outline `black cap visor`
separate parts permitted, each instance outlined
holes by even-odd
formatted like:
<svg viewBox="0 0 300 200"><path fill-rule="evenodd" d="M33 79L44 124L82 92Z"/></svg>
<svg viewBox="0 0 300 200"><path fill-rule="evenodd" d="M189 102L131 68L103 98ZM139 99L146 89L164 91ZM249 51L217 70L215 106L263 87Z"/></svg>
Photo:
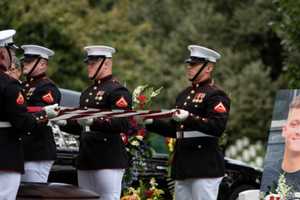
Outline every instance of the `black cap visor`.
<svg viewBox="0 0 300 200"><path fill-rule="evenodd" d="M97 62L102 59L106 57L104 56L87 56L86 58L85 56L84 63L89 64L89 63L93 63Z"/></svg>
<svg viewBox="0 0 300 200"><path fill-rule="evenodd" d="M32 62L36 59L40 57L40 55L30 54L25 54L23 55L25 56L20 59L21 63L28 63Z"/></svg>
<svg viewBox="0 0 300 200"><path fill-rule="evenodd" d="M15 45L17 44L12 43L8 43L7 45L6 43L6 47L7 47L11 49L16 50L20 49L19 46Z"/></svg>
<svg viewBox="0 0 300 200"><path fill-rule="evenodd" d="M204 63L208 61L206 58L192 57L191 57L187 59L186 58L185 63L187 63L193 65L193 64L197 64Z"/></svg>

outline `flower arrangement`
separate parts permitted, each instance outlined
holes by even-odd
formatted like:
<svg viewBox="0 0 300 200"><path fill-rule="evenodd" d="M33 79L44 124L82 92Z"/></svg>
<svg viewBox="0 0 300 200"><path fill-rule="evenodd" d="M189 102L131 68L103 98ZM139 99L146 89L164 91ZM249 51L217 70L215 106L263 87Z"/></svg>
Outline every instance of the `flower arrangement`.
<svg viewBox="0 0 300 200"><path fill-rule="evenodd" d="M137 87L136 87L133 92L133 109L149 109L151 105L152 101L152 97L153 98L159 95L163 87L161 87L158 89L153 89L155 88L148 86L150 85L141 85Z"/></svg>
<svg viewBox="0 0 300 200"><path fill-rule="evenodd" d="M282 200L279 194L270 194L266 196L265 199L266 200Z"/></svg>
<svg viewBox="0 0 300 200"><path fill-rule="evenodd" d="M125 143L128 154L130 158L131 165L134 166L129 168L125 173L124 178L125 186L131 185L132 181L137 181L138 177L137 178L138 171L143 171L145 167L146 163L146 159L151 158L153 150L144 139L146 135L146 130L137 119L139 118L134 117L129 119L131 126L131 130L126 134L121 135L124 143ZM162 88L156 89L147 85L140 85L134 89L133 96L133 109L149 109L153 98L159 95Z"/></svg>
<svg viewBox="0 0 300 200"><path fill-rule="evenodd" d="M291 195L292 191L293 190L291 186L290 186L286 183L285 174L283 173L284 174L280 174L278 181L278 185L276 189L276 191L280 196L283 199L285 199Z"/></svg>
<svg viewBox="0 0 300 200"><path fill-rule="evenodd" d="M173 159L175 146L176 142L176 139L174 138L168 138L168 136L165 140L166 142L169 158L168 162L171 163ZM171 173L171 165L169 165L168 168L168 174L170 177Z"/></svg>
<svg viewBox="0 0 300 200"><path fill-rule="evenodd" d="M174 138L166 138L166 143L168 148L168 152L171 153L175 152L174 151L175 143L176 143L176 139Z"/></svg>
<svg viewBox="0 0 300 200"><path fill-rule="evenodd" d="M145 168L146 163L146 159L151 158L153 150L152 149L147 143L144 139L145 135L145 131L144 129L140 129L138 130L137 130L136 134L129 136L122 134L122 138L125 145L126 146L126 150L130 159L130 163L132 167L128 168L125 173L124 176L124 182L125 186L131 185L132 182L138 180L137 173L138 175L138 171L143 171Z"/></svg>
<svg viewBox="0 0 300 200"><path fill-rule="evenodd" d="M161 200L163 199L162 195L164 194L164 191L156 187L158 186L158 185L155 179L156 178L151 178L149 183L148 184L144 184L140 179L139 183L139 187L136 189L132 187L130 187L124 192L124 196L120 199L123 200Z"/></svg>
<svg viewBox="0 0 300 200"><path fill-rule="evenodd" d="M281 173L279 177L277 186L275 190L276 191L272 191L263 199L268 200L285 200L292 199L294 193L293 190L292 186L289 186L286 182L285 173Z"/></svg>

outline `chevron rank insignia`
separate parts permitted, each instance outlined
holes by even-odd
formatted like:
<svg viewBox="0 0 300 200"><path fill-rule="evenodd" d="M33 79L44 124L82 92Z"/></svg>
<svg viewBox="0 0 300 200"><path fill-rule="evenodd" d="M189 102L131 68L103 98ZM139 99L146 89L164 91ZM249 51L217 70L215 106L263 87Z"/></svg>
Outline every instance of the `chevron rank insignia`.
<svg viewBox="0 0 300 200"><path fill-rule="evenodd" d="M54 99L51 92L49 91L48 93L43 96L42 95L42 100L46 103L50 104L54 102Z"/></svg>
<svg viewBox="0 0 300 200"><path fill-rule="evenodd" d="M120 108L125 108L129 105L128 104L124 97L122 95L121 99L120 97L118 101L117 99L116 106Z"/></svg>
<svg viewBox="0 0 300 200"><path fill-rule="evenodd" d="M20 91L16 100L16 103L19 105L21 105L25 103L24 97L23 96L21 92Z"/></svg>
<svg viewBox="0 0 300 200"><path fill-rule="evenodd" d="M219 113L223 113L227 112L227 110L223 104L224 103L220 102L214 107L214 111Z"/></svg>

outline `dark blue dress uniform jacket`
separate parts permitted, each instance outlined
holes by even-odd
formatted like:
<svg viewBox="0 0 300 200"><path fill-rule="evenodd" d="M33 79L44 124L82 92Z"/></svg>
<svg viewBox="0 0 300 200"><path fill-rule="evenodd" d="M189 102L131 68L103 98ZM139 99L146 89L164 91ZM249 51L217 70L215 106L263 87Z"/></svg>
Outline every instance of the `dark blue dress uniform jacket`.
<svg viewBox="0 0 300 200"><path fill-rule="evenodd" d="M77 163L78 169L83 170L110 169L117 168L127 168L129 165L129 159L123 142L119 133L127 133L131 126L127 118L119 118L107 119L97 118L90 127L91 131L85 133L82 129L75 121L68 121L68 125L61 129L65 131L74 134L81 134L80 139L80 148ZM132 103L132 97L128 90L123 86L114 78L111 75L96 82L85 90L81 95L80 100L80 108L114 109L131 109Z"/></svg>
<svg viewBox="0 0 300 200"><path fill-rule="evenodd" d="M182 122L178 123L172 120L167 121L159 120L154 120L154 124L147 125L147 129L168 137L176 137L176 132L180 133L187 131L186 134L190 131L197 131L208 135L203 137L179 138L176 141L174 156L172 162L172 169L171 173L172 177L178 180L181 180L189 178L209 178L220 177L224 175L224 157L218 147L218 140L224 131L226 126L230 107L230 100L226 94L212 83L210 79L201 83L188 87L179 94L176 100L176 108L186 110L190 113L187 119Z"/></svg>
<svg viewBox="0 0 300 200"><path fill-rule="evenodd" d="M56 160L56 146L52 130L50 126L45 126L34 130L30 132L25 133L23 137L24 155L25 161ZM54 82L49 79L43 74L37 77L29 79L22 84L23 88L23 93L29 107L43 107L49 105L56 104L60 104L61 94Z"/></svg>
<svg viewBox="0 0 300 200"><path fill-rule="evenodd" d="M11 171L24 172L24 163L22 143L21 133L28 132L43 126L47 123L46 114L44 111L37 113L33 114L27 113L27 107L25 99L22 94L20 82L10 77L6 74L0 70L0 122L8 122L13 126L8 128L0 127L0 170L6 170ZM41 118L45 120L36 120Z"/></svg>

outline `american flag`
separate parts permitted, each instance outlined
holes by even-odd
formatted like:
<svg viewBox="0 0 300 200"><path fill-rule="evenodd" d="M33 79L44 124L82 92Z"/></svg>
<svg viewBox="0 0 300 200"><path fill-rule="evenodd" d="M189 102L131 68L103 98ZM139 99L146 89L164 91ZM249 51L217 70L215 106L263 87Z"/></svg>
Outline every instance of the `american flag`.
<svg viewBox="0 0 300 200"><path fill-rule="evenodd" d="M51 119L51 121L54 121L71 119L75 120L76 119L100 118L106 118L104 119L115 118L122 118L127 117L140 116L146 119L149 118L168 118L172 116L175 111L173 110L105 110L90 108L86 109L78 108L74 108L64 107L60 109L60 114L56 117Z"/></svg>

